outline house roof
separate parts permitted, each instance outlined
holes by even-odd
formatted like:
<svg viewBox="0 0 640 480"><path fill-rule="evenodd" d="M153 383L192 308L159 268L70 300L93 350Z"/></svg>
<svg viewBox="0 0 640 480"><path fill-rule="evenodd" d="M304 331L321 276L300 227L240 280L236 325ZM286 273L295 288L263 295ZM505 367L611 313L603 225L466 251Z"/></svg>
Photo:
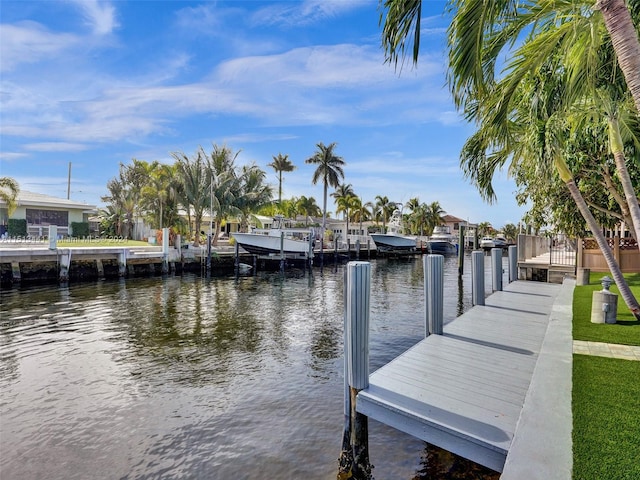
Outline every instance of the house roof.
<svg viewBox="0 0 640 480"><path fill-rule="evenodd" d="M39 207L60 208L78 210L95 210L97 206L66 199L60 198L28 191L20 190L17 197L17 205L20 206ZM6 203L0 199L0 206L6 206Z"/></svg>
<svg viewBox="0 0 640 480"><path fill-rule="evenodd" d="M442 217L445 222L448 223L452 223L459 222L457 223L463 222L467 222L463 219L459 218L452 215L447 214Z"/></svg>

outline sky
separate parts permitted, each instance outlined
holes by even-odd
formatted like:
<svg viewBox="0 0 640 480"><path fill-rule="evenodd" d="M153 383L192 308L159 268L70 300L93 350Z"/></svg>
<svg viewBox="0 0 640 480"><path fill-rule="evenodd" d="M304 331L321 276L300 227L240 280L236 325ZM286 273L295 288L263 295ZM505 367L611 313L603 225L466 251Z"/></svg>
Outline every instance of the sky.
<svg viewBox="0 0 640 480"><path fill-rule="evenodd" d="M381 195L402 204L416 197L423 203L438 201L447 213L474 223L489 221L495 228L520 221L526 210L515 202L516 186L504 171L493 178L498 200L489 206L459 169L459 151L473 129L455 110L446 82L446 27L445 1L424 1L419 65L405 64L400 70L385 61L381 41L380 13L377 0L197 1L1 0L0 11L0 175L17 179L21 189L101 206L107 182L118 175L120 164L131 164L132 159L173 163L172 152L193 156L200 147L210 152L214 145L225 146L237 154L238 166L254 163L263 168L277 198L278 176L269 165L278 154L287 155L297 169L283 175L283 198L313 196L322 207L323 187L311 184L315 167L304 162L317 151L317 143L336 143L335 151L346 163L344 180L365 203ZM336 211L330 197L328 211Z"/></svg>

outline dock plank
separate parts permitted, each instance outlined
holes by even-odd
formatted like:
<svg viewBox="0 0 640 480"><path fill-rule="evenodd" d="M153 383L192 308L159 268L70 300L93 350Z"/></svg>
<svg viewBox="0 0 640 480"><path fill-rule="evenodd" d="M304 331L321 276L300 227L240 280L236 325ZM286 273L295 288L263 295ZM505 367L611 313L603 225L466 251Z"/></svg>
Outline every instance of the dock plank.
<svg viewBox="0 0 640 480"><path fill-rule="evenodd" d="M445 334L429 336L370 375L369 386L358 394L357 410L363 414L498 471L502 471L517 425L549 323L554 302L560 289L559 285L530 282L514 282L487 298L484 306L476 306L443 327Z"/></svg>

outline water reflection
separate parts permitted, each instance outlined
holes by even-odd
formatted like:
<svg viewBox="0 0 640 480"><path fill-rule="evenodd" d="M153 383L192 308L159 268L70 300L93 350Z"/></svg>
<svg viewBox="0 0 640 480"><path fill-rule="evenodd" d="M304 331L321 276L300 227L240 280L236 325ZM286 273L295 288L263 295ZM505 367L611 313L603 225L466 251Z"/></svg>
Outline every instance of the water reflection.
<svg viewBox="0 0 640 480"><path fill-rule="evenodd" d="M141 279L57 287L50 286L6 291L0 299L0 436L3 452L0 464L3 478L83 479L88 478L248 478L335 478L342 430L343 388L342 338L343 318L343 274L341 266L309 275L298 272L224 278L177 277ZM418 259L372 261L371 360L373 370L403 351L424 336L422 262ZM370 439L375 478L413 478L422 468L420 457L425 443L372 421ZM458 282L456 262L447 260L445 267L449 285L445 301L445 317L450 320L471 303L468 276Z"/></svg>

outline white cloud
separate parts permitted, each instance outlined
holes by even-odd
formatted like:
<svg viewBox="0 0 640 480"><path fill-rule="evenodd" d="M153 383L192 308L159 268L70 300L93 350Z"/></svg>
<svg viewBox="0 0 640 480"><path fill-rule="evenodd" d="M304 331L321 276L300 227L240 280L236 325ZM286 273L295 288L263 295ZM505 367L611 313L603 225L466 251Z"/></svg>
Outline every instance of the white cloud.
<svg viewBox="0 0 640 480"><path fill-rule="evenodd" d="M11 71L20 64L33 63L56 56L71 47L78 44L79 40L76 36L69 34L52 33L38 23L31 21L25 21L14 24L2 24L0 31L0 68L2 72Z"/></svg>
<svg viewBox="0 0 640 480"><path fill-rule="evenodd" d="M375 7L376 3L370 0L306 0L302 2L286 2L270 5L255 12L251 19L253 24L268 25L278 25L294 27L301 27L331 18L336 17L345 12L360 8L364 5L370 5Z"/></svg>
<svg viewBox="0 0 640 480"><path fill-rule="evenodd" d="M94 34L100 36L111 34L119 25L116 18L116 14L114 6L109 2L97 0L70 0L82 10L86 22L92 29Z"/></svg>
<svg viewBox="0 0 640 480"><path fill-rule="evenodd" d="M88 145L84 144L77 143L59 142L41 142L39 143L25 144L24 146L25 150L31 151L44 152L75 152L84 151L90 148Z"/></svg>

